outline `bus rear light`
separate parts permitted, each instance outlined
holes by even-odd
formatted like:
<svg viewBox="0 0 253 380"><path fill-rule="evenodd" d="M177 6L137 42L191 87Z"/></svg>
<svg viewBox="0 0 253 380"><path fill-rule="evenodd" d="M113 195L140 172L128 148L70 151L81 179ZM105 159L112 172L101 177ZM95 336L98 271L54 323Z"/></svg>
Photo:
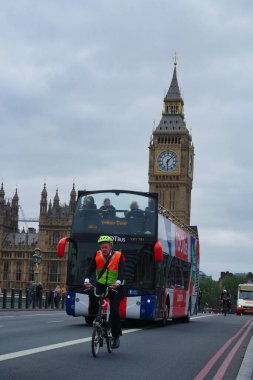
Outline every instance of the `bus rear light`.
<svg viewBox="0 0 253 380"><path fill-rule="evenodd" d="M65 237L59 240L61 241L58 242L57 249L57 256L59 257L63 257L65 253L66 246L69 240L69 238L67 237Z"/></svg>
<svg viewBox="0 0 253 380"><path fill-rule="evenodd" d="M158 241L157 241L154 246L154 256L155 262L160 262L158 263L162 262L163 258L163 254L162 247L161 243Z"/></svg>

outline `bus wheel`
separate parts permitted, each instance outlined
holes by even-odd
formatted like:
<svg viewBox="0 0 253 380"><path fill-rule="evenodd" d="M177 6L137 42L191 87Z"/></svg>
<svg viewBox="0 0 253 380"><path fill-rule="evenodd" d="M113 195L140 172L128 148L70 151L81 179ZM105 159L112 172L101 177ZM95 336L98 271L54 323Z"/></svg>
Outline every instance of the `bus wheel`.
<svg viewBox="0 0 253 380"><path fill-rule="evenodd" d="M162 320L157 321L157 326L161 327L165 327L167 325L167 321L169 316L169 305L166 303L164 311L164 315Z"/></svg>
<svg viewBox="0 0 253 380"><path fill-rule="evenodd" d="M94 320L94 317L92 316L86 316L84 317L86 322L88 325L92 325Z"/></svg>
<svg viewBox="0 0 253 380"><path fill-rule="evenodd" d="M185 323L189 323L190 322L191 314L191 304L189 304L188 311L187 310L187 315L180 320Z"/></svg>

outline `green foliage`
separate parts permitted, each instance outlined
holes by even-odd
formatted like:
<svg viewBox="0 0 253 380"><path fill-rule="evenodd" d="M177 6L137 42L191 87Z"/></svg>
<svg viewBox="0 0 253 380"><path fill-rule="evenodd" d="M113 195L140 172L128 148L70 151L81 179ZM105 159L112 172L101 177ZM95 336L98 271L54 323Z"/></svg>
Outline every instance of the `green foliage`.
<svg viewBox="0 0 253 380"><path fill-rule="evenodd" d="M206 306L210 307L214 309L219 309L219 305L220 287L219 282L213 280L209 278L207 278L200 281L200 287L202 294L201 302L200 305L200 309L203 310L205 306Z"/></svg>

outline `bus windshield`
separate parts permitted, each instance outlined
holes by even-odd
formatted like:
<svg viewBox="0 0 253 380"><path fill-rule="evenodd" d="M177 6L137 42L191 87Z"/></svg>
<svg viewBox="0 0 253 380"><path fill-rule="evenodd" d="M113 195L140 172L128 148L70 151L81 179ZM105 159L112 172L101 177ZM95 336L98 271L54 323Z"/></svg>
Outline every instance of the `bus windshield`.
<svg viewBox="0 0 253 380"><path fill-rule="evenodd" d="M253 292L251 291L247 291L241 290L239 296L240 299L244 299L244 300L248 299L249 300L253 300Z"/></svg>
<svg viewBox="0 0 253 380"><path fill-rule="evenodd" d="M157 200L153 197L146 195L131 192L113 191L106 192L81 192L77 202L76 209L73 220L72 233L104 234L130 235L155 235L157 210Z"/></svg>

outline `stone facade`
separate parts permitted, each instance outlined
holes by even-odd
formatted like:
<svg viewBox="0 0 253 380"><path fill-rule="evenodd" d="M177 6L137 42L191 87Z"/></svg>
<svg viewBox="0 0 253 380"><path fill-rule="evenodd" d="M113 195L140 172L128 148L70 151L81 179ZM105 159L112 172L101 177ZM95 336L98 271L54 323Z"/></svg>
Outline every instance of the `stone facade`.
<svg viewBox="0 0 253 380"><path fill-rule="evenodd" d="M19 231L18 226L19 207L17 190L11 202L6 200L4 190L2 185L0 192L0 287L10 289L10 288L25 289L29 281L35 282L33 256L36 248L40 249L42 257L42 261L39 269L39 280L42 284L44 289L49 289L53 290L59 283L62 287L66 282L67 257L59 259L56 255L56 249L59 239L70 234L71 225L76 201L76 192L74 186L71 191L69 204L60 204L58 189L52 202L47 200L47 192L45 184L41 194L39 224L39 231L37 232L33 227L26 230Z"/></svg>

